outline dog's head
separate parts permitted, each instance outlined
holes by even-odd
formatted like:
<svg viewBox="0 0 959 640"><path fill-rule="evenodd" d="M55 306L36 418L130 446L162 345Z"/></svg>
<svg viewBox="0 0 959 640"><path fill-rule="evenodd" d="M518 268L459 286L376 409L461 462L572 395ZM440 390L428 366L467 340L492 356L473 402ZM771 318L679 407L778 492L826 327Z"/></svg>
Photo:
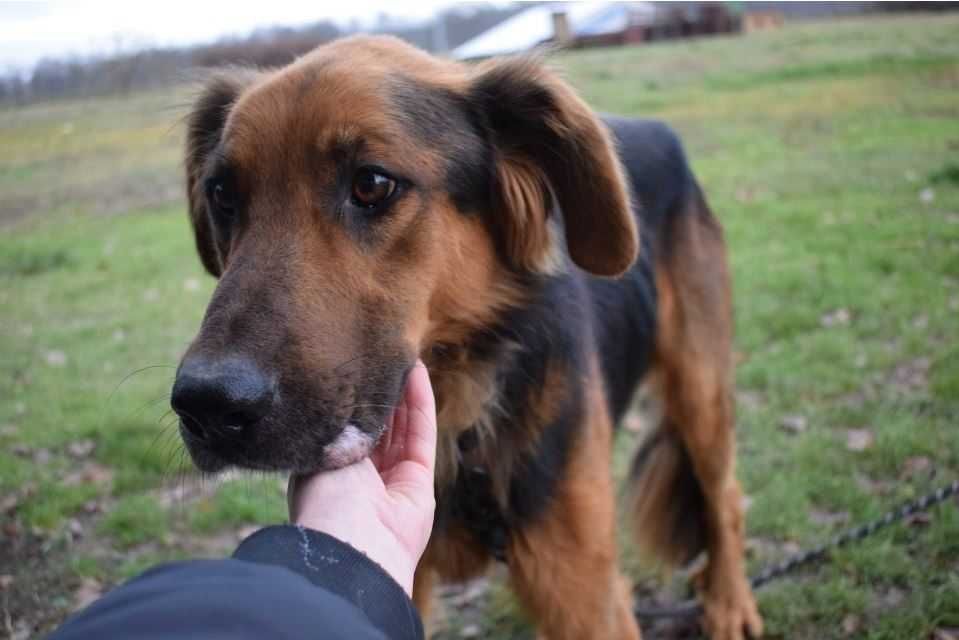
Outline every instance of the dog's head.
<svg viewBox="0 0 959 640"><path fill-rule="evenodd" d="M636 258L638 241L623 174L606 129L567 85L537 63L526 59L494 62L472 68L434 58L394 39L365 37L336 41L275 72L227 71L211 79L189 113L186 167L189 210L202 263L219 281L200 330L178 369L171 402L181 419L181 433L197 466L210 472L227 466L303 472L344 466L367 455L381 433L417 355L438 344L453 343L493 320L504 307L522 302L522 289L514 284L530 274L567 268L566 255L587 272L608 276L623 273Z"/></svg>

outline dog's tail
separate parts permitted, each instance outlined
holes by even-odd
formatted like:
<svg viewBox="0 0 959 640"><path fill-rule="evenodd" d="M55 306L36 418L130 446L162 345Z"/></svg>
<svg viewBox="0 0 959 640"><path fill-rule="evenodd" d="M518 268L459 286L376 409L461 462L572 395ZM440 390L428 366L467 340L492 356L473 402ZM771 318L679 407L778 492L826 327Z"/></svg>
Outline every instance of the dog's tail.
<svg viewBox="0 0 959 640"><path fill-rule="evenodd" d="M671 567L683 565L691 561L706 548L707 536L705 500L702 488L693 470L691 460L675 429L663 418L657 429L653 430L635 454L628 482L631 500L631 514L634 531L642 551Z"/></svg>

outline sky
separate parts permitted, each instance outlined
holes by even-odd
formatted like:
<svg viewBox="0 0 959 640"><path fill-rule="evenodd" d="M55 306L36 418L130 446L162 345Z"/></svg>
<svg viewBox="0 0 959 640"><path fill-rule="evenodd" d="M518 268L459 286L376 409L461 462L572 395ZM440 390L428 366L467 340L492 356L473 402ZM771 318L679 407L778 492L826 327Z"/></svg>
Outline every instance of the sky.
<svg viewBox="0 0 959 640"><path fill-rule="evenodd" d="M177 45L209 42L228 35L245 35L257 27L306 25L320 20L331 19L344 27L354 20L370 25L381 12L413 21L429 17L441 7L452 4L449 0L417 0L413 2L390 2L382 0L347 0L338 2L292 0L234 1L130 0L125 1L91 0L48 0L35 2L0 1L0 72L29 69L41 57L106 54L152 46Z"/></svg>

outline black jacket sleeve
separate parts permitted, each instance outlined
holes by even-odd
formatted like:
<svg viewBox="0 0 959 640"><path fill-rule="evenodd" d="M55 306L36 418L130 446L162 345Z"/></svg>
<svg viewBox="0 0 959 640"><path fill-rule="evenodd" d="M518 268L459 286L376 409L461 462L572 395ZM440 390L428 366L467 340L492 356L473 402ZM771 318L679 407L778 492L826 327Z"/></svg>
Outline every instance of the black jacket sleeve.
<svg viewBox="0 0 959 640"><path fill-rule="evenodd" d="M423 637L421 622L406 593L382 568L352 547L326 534L291 526L275 526L258 531L241 543L230 560L201 560L171 564L152 569L115 590L69 620L51 636L51 640L130 638L153 639L179 637L210 639L299 638L377 640L417 640Z"/></svg>

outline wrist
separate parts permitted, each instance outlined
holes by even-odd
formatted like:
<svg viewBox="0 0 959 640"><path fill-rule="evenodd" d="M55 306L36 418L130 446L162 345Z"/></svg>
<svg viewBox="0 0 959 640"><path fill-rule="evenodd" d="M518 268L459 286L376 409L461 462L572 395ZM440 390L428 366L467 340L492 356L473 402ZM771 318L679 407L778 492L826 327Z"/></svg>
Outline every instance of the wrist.
<svg viewBox="0 0 959 640"><path fill-rule="evenodd" d="M391 534L378 527L371 526L369 519L337 517L333 518L301 518L292 524L298 528L325 534L349 546L364 556L388 575L411 597L413 577L419 558L413 558Z"/></svg>

